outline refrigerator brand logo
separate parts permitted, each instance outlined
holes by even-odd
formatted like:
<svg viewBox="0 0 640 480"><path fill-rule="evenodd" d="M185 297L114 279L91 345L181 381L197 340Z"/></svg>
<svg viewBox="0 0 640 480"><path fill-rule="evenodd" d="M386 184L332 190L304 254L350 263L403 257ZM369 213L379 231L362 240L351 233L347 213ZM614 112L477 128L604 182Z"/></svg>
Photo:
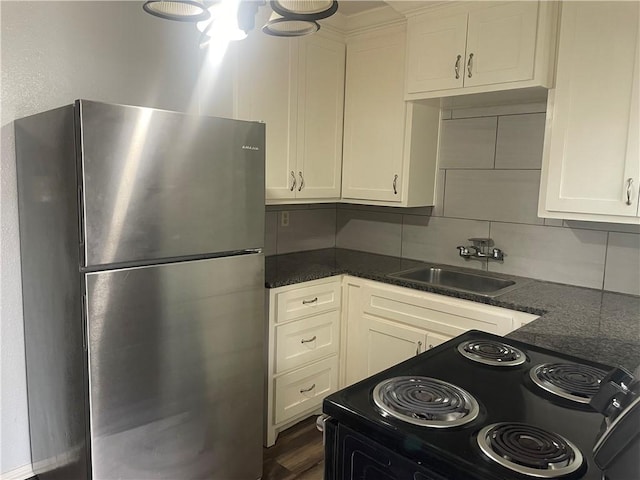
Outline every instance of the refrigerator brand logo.
<svg viewBox="0 0 640 480"><path fill-rule="evenodd" d="M242 149L247 150L259 151L259 147L248 145L244 145L243 144Z"/></svg>

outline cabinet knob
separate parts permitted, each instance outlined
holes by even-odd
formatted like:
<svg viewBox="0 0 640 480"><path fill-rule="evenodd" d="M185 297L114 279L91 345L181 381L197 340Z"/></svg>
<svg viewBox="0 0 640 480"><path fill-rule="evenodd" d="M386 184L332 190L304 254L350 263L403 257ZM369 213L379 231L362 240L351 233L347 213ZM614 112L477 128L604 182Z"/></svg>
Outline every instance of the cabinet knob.
<svg viewBox="0 0 640 480"><path fill-rule="evenodd" d="M626 203L627 205L631 205L632 204L631 200L632 194L632 190L633 180L634 179L631 178L627 179L626 197L627 197Z"/></svg>
<svg viewBox="0 0 640 480"><path fill-rule="evenodd" d="M460 66L460 61L462 57L461 55L457 55L457 59L456 60L454 69L455 71L455 78L458 79L460 78L459 72Z"/></svg>
<svg viewBox="0 0 640 480"><path fill-rule="evenodd" d="M473 60L474 54L470 52L468 61L467 64L468 79L469 78L473 77L472 76Z"/></svg>
<svg viewBox="0 0 640 480"><path fill-rule="evenodd" d="M291 171L290 174L292 178L293 181L291 186L289 190L293 192L295 189L297 184L296 177L294 171Z"/></svg>

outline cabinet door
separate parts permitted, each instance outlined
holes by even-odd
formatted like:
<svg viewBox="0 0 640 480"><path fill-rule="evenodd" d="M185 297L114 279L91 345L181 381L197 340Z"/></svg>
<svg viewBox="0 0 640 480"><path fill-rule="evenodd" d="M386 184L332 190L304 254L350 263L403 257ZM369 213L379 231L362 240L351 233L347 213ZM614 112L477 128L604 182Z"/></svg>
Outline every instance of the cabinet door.
<svg viewBox="0 0 640 480"><path fill-rule="evenodd" d="M295 192L292 188L293 182L292 172L297 175L295 159L296 143L297 88L298 82L297 67L298 39L275 38L258 31L243 41L240 51L238 106L239 119L263 121L266 123L266 158L265 179L267 200L295 198Z"/></svg>
<svg viewBox="0 0 640 480"><path fill-rule="evenodd" d="M400 323L387 321L366 315L363 315L368 325L367 339L368 365L367 363L368 375L372 375L414 356L424 351L427 340L426 332Z"/></svg>
<svg viewBox="0 0 640 480"><path fill-rule="evenodd" d="M434 17L430 14L409 19L407 39L407 93L413 93L462 87L465 73L465 50L467 31L467 20L468 16L466 12L457 15L442 17Z"/></svg>
<svg viewBox="0 0 640 480"><path fill-rule="evenodd" d="M469 14L464 85L464 87L533 79L534 57L536 42L538 2L530 1L522 1L471 10Z"/></svg>
<svg viewBox="0 0 640 480"><path fill-rule="evenodd" d="M345 44L317 35L304 38L300 45L299 86L298 99L297 159L299 182L296 194L297 198L339 198L341 189L343 113L344 101Z"/></svg>
<svg viewBox="0 0 640 480"><path fill-rule="evenodd" d="M347 47L347 64L345 110L343 185L342 198L366 200L395 201L400 202L402 197L403 154L405 122L404 80L405 30L396 30L360 36L351 40Z"/></svg>
<svg viewBox="0 0 640 480"><path fill-rule="evenodd" d="M638 75L638 36L639 2L565 2L563 6L555 93L550 95L549 102L551 121L545 140L548 154L542 174L546 179L546 209L550 211L636 216L638 212L638 185L640 181L640 156L638 150L638 86L640 82Z"/></svg>
<svg viewBox="0 0 640 480"><path fill-rule="evenodd" d="M453 336L443 335L438 333L432 332L427 332L426 346L424 350L428 350L437 346L455 337Z"/></svg>

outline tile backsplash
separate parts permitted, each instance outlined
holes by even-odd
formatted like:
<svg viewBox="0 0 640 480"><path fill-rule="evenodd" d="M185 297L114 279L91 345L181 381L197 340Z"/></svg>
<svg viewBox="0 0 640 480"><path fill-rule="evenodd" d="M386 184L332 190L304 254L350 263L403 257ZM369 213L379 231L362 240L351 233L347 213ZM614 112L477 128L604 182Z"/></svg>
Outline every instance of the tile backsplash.
<svg viewBox="0 0 640 480"><path fill-rule="evenodd" d="M266 207L265 228L265 254L269 255L289 253L293 252L336 247L336 204L313 204L311 205L283 205ZM288 212L288 225L284 225L282 220L283 212Z"/></svg>
<svg viewBox="0 0 640 480"><path fill-rule="evenodd" d="M545 120L544 105L519 106L515 115L512 109L477 109L471 118L468 112L443 112L439 170L437 180L436 205L432 208L409 209L345 204L289 205L267 207L266 251L268 255L335 246L432 262L463 266L563 283L640 295L640 226L632 225L568 221L537 218L537 206ZM469 244L468 238L489 236L506 255L502 263L459 258L456 246ZM281 226L281 211L289 211L289 227Z"/></svg>

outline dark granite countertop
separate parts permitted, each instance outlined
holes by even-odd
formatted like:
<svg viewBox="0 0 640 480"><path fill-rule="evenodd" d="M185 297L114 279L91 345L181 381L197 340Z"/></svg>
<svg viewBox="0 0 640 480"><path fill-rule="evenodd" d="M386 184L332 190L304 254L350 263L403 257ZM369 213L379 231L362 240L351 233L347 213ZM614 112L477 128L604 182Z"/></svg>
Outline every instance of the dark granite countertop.
<svg viewBox="0 0 640 480"><path fill-rule="evenodd" d="M509 334L508 337L580 357L611 365L621 365L633 371L640 363L640 297L493 273L487 273L496 278L514 279L519 287L493 298L389 278L389 274L425 265L424 262L343 249L333 248L266 257L266 285L268 289L341 274L346 274L382 282L450 296L539 315L539 319ZM476 270L446 266L450 270L480 273Z"/></svg>

